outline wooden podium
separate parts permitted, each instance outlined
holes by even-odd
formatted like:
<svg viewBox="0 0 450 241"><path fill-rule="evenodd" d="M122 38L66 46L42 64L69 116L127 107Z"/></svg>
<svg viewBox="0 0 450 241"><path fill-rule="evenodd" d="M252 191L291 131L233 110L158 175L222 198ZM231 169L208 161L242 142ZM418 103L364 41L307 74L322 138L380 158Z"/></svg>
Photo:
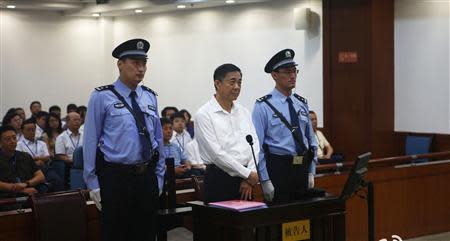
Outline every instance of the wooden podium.
<svg viewBox="0 0 450 241"><path fill-rule="evenodd" d="M270 241L274 240L279 241L304 240L322 241L345 241L345 202L333 196L326 196L326 197L306 199L290 203L273 205L266 208L244 211L237 211L229 209L208 206L199 201L189 202L193 209L193 229L194 241L213 241L218 240L229 241Z"/></svg>

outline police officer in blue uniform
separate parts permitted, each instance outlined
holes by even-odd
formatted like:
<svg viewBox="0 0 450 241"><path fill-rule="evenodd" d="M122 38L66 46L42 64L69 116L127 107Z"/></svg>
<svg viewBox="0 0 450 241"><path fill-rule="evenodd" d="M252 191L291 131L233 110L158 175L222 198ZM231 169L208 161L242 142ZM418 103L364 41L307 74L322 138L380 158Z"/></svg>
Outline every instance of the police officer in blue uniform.
<svg viewBox="0 0 450 241"><path fill-rule="evenodd" d="M259 169L261 174L262 186L266 197L273 198L273 202L283 202L297 199L305 195L313 184L313 174L315 170L317 145L309 116L309 111L306 99L298 95L292 91L296 85L298 71L296 62L293 60L295 53L292 49L285 49L273 56L265 66L265 72L270 73L275 82L275 87L271 93L258 99L255 104L252 116L254 125L261 145L259 156Z"/></svg>
<svg viewBox="0 0 450 241"><path fill-rule="evenodd" d="M112 53L113 57L118 59L117 64L120 74L119 78L113 84L96 88L90 96L85 124L83 145L84 165L84 177L92 199L101 213L102 240L151 240L155 240L157 224L155 219L158 206L158 195L162 189L164 172L164 158L160 150L163 146L162 131L158 114L156 94L149 88L139 84L143 79L147 69L147 53L151 45L145 39L133 39L125 42L116 47Z"/></svg>

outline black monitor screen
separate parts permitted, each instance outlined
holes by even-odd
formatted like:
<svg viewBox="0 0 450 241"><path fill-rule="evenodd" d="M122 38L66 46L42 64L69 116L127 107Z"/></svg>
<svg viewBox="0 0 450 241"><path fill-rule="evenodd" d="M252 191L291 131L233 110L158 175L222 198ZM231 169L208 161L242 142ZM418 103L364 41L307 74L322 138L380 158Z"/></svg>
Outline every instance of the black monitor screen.
<svg viewBox="0 0 450 241"><path fill-rule="evenodd" d="M371 155L370 151L359 156L358 157L354 165L353 165L345 185L341 193L340 198L345 200L351 197L354 192L361 188L361 184L364 176L367 172L368 170L367 168L368 162L371 156Z"/></svg>

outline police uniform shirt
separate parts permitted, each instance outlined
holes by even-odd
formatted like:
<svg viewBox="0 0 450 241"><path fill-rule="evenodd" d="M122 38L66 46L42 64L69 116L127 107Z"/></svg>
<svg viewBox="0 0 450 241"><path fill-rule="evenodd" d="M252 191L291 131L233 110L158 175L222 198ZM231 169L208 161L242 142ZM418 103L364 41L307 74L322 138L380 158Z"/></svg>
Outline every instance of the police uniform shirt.
<svg viewBox="0 0 450 241"><path fill-rule="evenodd" d="M186 157L179 146L176 144L171 142L167 144L164 144L163 149L163 153L164 151L165 158L173 158L174 160L174 166L177 167L181 165L187 158Z"/></svg>
<svg viewBox="0 0 450 241"><path fill-rule="evenodd" d="M67 130L63 132L56 138L55 145L55 154L58 155L67 155L71 160L73 157L73 153L76 148L80 146L82 146L83 139L82 138L82 134L79 132L77 136L68 129Z"/></svg>
<svg viewBox="0 0 450 241"><path fill-rule="evenodd" d="M185 128L181 134L175 131L173 131L173 134L170 140L170 142L178 145L181 149L184 154L186 153L185 150L187 144L192 141L192 139L189 133L188 133Z"/></svg>
<svg viewBox="0 0 450 241"><path fill-rule="evenodd" d="M261 145L261 150L259 153L259 159L260 161L259 168L261 175L261 179L264 181L269 179L266 168L266 162L262 145L267 144L270 153L278 155L297 155L295 143L292 135L290 131L281 120L272 110L267 104L262 101L257 101L254 107L252 116L254 125ZM299 117L299 126L303 134L302 138L306 148L313 147L317 151L317 142L314 136L314 132L309 117L309 110L307 105L291 94L290 97L293 102L294 107ZM287 101L287 97L275 88L270 94L271 96L268 100L291 124L290 119L289 109ZM310 172L314 174L317 158L316 153L312 162Z"/></svg>
<svg viewBox="0 0 450 241"><path fill-rule="evenodd" d="M33 141L31 141L25 138L23 138L17 143L16 150L18 151L25 152L31 155L33 158L38 157L50 156L49 153L48 148L45 142L39 140Z"/></svg>
<svg viewBox="0 0 450 241"><path fill-rule="evenodd" d="M109 162L125 164L136 164L142 161L142 146L139 141L139 136L134 117L117 97L114 93L109 90L99 91L95 90L91 95L88 106L84 130L84 142L83 146L84 168L84 178L89 189L95 189L99 188L98 179L95 173L96 150L98 145L100 145L100 149L104 154L105 161ZM160 159L156 166L155 173L157 176L159 188L162 191L163 180L165 168L164 153L161 149L163 145L162 131L157 108L157 100L154 94L144 90L139 86L135 89L137 96L136 98L141 110L144 114L146 125L151 138L152 150L158 149L160 154ZM119 94L123 96L128 104L132 106L130 94L131 90L118 79L113 85Z"/></svg>
<svg viewBox="0 0 450 241"><path fill-rule="evenodd" d="M234 102L230 113L223 109L214 97L200 108L196 115L196 138L198 143L200 156L205 162L205 164L214 164L231 176L238 176L247 179L251 171L256 171L251 149L246 140L246 136L250 134L255 142L254 149L257 154L259 151L259 145L256 137L256 133L253 125L249 111L239 104Z"/></svg>

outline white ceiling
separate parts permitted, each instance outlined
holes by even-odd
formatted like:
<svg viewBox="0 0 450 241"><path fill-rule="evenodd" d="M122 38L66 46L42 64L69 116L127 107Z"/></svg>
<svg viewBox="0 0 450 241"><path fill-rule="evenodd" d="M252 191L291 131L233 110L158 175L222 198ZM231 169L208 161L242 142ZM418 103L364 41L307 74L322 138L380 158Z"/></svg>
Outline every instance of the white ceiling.
<svg viewBox="0 0 450 241"><path fill-rule="evenodd" d="M99 13L103 16L120 16L136 14L133 10L138 9L142 9L143 13L152 13L172 11L181 11L196 8L204 8L228 5L231 5L225 3L225 0L110 0L105 4L97 4L95 0L0 0L0 8L5 9L7 5L15 5L16 9L9 9L12 11L24 10L41 11L53 11L60 12L65 15L74 16L90 16L94 13ZM269 1L271 0L235 0L235 4L248 4ZM186 9L177 9L177 5L182 4L186 5Z"/></svg>

